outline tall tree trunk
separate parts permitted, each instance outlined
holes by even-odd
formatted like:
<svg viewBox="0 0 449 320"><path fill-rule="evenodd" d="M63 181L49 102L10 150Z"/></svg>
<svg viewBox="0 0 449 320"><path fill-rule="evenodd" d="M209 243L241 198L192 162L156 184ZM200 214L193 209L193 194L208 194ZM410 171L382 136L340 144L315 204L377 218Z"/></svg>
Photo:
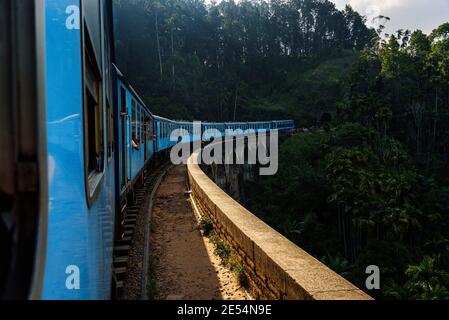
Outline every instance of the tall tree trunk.
<svg viewBox="0 0 449 320"><path fill-rule="evenodd" d="M433 146L434 152L436 149L436 142L437 124L437 117L436 119L438 112L438 90L436 87L435 92L435 115L434 122L433 139Z"/></svg>
<svg viewBox="0 0 449 320"><path fill-rule="evenodd" d="M156 35L157 45L158 55L159 61L160 73L161 81L163 77L163 72L162 61L160 44L159 31L158 20L158 16L157 11L155 15L155 21Z"/></svg>
<svg viewBox="0 0 449 320"><path fill-rule="evenodd" d="M175 88L175 69L174 52L174 36L173 27L172 25L171 32L171 51L172 69L172 91L174 94Z"/></svg>
<svg viewBox="0 0 449 320"><path fill-rule="evenodd" d="M239 87L238 83L236 84L235 93L234 108L233 115L233 119L234 123L236 121L236 117L238 102L238 95Z"/></svg>

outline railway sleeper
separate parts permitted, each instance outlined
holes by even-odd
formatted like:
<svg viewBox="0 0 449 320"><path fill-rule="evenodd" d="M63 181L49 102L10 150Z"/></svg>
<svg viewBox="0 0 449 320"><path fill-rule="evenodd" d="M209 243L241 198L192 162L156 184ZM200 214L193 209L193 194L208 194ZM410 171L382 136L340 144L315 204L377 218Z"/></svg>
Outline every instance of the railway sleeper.
<svg viewBox="0 0 449 320"><path fill-rule="evenodd" d="M121 225L122 231L122 236L120 240L114 242L113 257L113 281L117 300L118 299L122 299L128 271L129 255L131 250L138 217L142 209L142 205L146 197L155 187L157 179L162 176L162 173L166 166L162 165L154 169L153 173L145 176L145 179L142 184L134 189L133 192L132 203L122 203L123 208Z"/></svg>
<svg viewBox="0 0 449 320"><path fill-rule="evenodd" d="M123 232L125 238L128 237L132 237L134 233L134 230L125 230L124 233Z"/></svg>
<svg viewBox="0 0 449 320"><path fill-rule="evenodd" d="M113 263L116 268L119 267L127 267L127 264L129 259L127 255L125 256L114 256L113 261Z"/></svg>
<svg viewBox="0 0 449 320"><path fill-rule="evenodd" d="M137 220L137 218L125 218L122 222L121 226L122 224L122 226L131 225L135 225Z"/></svg>
<svg viewBox="0 0 449 320"><path fill-rule="evenodd" d="M137 221L137 219L135 218L125 218L125 225L133 224L135 225Z"/></svg>
<svg viewBox="0 0 449 320"><path fill-rule="evenodd" d="M133 230L137 227L133 224L130 224L126 225L125 223L124 229L125 227L125 232L128 231L135 231Z"/></svg>
<svg viewBox="0 0 449 320"><path fill-rule="evenodd" d="M126 245L130 246L132 243L132 238L130 237L124 237L126 238L122 238L122 240L120 240L116 241L114 247L117 246L128 246Z"/></svg>
<svg viewBox="0 0 449 320"><path fill-rule="evenodd" d="M138 215L136 214L127 214L126 216L125 214L125 219L136 219Z"/></svg>
<svg viewBox="0 0 449 320"><path fill-rule="evenodd" d="M126 278L127 267L116 267L118 268L114 268L114 272L116 281L124 281Z"/></svg>
<svg viewBox="0 0 449 320"><path fill-rule="evenodd" d="M114 249L114 253L118 254L119 255L124 254L128 255L129 251L130 251L131 247L130 245L122 245L118 246L115 246Z"/></svg>

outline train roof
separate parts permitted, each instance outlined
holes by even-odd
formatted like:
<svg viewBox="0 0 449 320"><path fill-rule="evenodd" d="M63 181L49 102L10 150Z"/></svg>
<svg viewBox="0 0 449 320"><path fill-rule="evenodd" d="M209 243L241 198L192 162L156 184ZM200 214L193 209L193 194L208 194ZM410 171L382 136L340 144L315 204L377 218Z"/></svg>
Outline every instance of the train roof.
<svg viewBox="0 0 449 320"><path fill-rule="evenodd" d="M178 122L167 118L155 115L153 115L153 117L156 121L157 120L173 123L177 123Z"/></svg>
<svg viewBox="0 0 449 320"><path fill-rule="evenodd" d="M275 120L271 121L263 121L243 122L213 122L201 121L201 124L206 125L222 125L243 124L256 124L263 123L284 122L291 122L294 120ZM176 123L187 124L191 124L197 121L177 120L172 120L161 116L153 115L155 119L167 122Z"/></svg>

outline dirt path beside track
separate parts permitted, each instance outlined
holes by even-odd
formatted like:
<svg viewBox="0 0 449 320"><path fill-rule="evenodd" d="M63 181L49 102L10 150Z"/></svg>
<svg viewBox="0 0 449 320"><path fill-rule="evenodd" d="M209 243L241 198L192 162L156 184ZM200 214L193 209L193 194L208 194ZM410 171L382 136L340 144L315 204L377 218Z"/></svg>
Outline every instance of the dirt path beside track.
<svg viewBox="0 0 449 320"><path fill-rule="evenodd" d="M163 300L236 300L248 299L246 295L231 272L220 264L220 260L214 253L214 247L210 240L201 235L189 197L185 195L186 187L186 166L180 165L170 170L157 190L153 206L151 234L151 272L155 287L152 291L154 299Z"/></svg>

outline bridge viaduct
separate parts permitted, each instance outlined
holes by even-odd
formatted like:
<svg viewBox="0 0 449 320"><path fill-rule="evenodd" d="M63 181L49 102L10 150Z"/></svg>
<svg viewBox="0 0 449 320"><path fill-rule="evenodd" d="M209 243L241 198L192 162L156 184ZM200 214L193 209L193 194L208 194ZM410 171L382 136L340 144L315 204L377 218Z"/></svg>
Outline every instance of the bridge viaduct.
<svg viewBox="0 0 449 320"><path fill-rule="evenodd" d="M221 189L205 174L197 163L199 152L194 152L188 160L187 170L192 200L200 215L208 216L213 223L215 231L219 237L230 245L243 265L250 292L255 299L292 300L373 300L370 296L336 273L276 231L258 218L233 199Z"/></svg>

